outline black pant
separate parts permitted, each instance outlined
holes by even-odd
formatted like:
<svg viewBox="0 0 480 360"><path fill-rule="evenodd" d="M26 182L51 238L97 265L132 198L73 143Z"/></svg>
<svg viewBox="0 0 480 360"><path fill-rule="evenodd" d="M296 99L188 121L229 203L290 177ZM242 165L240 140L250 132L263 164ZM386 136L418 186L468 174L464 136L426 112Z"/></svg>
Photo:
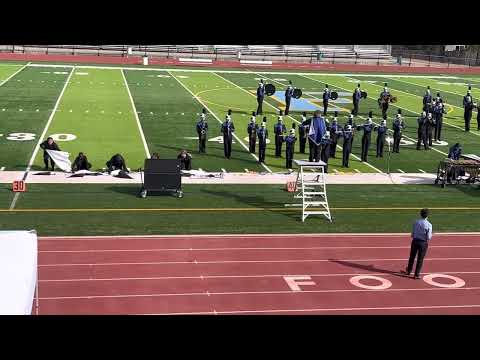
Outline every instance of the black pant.
<svg viewBox="0 0 480 360"><path fill-rule="evenodd" d="M257 115L261 115L263 114L263 110L262 108L264 97L257 97L258 106L257 109L256 113Z"/></svg>
<svg viewBox="0 0 480 360"><path fill-rule="evenodd" d="M256 141L256 136L255 134L251 134L250 136L249 134L249 149L250 153L255 153Z"/></svg>
<svg viewBox="0 0 480 360"><path fill-rule="evenodd" d="M362 147L361 160L365 162L368 162L368 151L370 146L370 142L371 140L369 136L364 135L362 138Z"/></svg>
<svg viewBox="0 0 480 360"><path fill-rule="evenodd" d="M417 258L417 262L415 270L415 276L419 276L422 268L424 258L427 252L428 246L428 242L414 239L411 244L411 248L410 255L406 271L409 275L411 273L416 256ZM418 258L417 256L418 253Z"/></svg>
<svg viewBox="0 0 480 360"><path fill-rule="evenodd" d="M291 99L290 97L287 97L285 98L286 106L284 114L287 115L289 114L289 111Z"/></svg>
<svg viewBox="0 0 480 360"><path fill-rule="evenodd" d="M427 134L427 138L429 146L432 146L433 134L434 128L432 127L430 128L429 129Z"/></svg>
<svg viewBox="0 0 480 360"><path fill-rule="evenodd" d="M259 143L259 162L264 162L265 160L265 156L266 144L264 143Z"/></svg>
<svg viewBox="0 0 480 360"><path fill-rule="evenodd" d="M206 136L204 135L199 135L199 152L201 153L205 153L206 151Z"/></svg>
<svg viewBox="0 0 480 360"><path fill-rule="evenodd" d="M441 116L437 116L436 120L435 131L434 137L436 141L441 141L441 133L443 121L443 117Z"/></svg>
<svg viewBox="0 0 480 360"><path fill-rule="evenodd" d="M283 139L282 135L275 134L275 156L277 157L281 157L281 154Z"/></svg>
<svg viewBox="0 0 480 360"><path fill-rule="evenodd" d="M480 131L480 111L479 109L477 116L477 130Z"/></svg>
<svg viewBox="0 0 480 360"><path fill-rule="evenodd" d="M287 147L286 150L286 168L288 169L292 169L292 164L294 156L294 148L292 147Z"/></svg>
<svg viewBox="0 0 480 360"><path fill-rule="evenodd" d="M328 105L328 100L323 100L323 105L324 109L323 114L325 116L327 115Z"/></svg>
<svg viewBox="0 0 480 360"><path fill-rule="evenodd" d="M311 160L308 161L315 162L319 162L321 159L321 145L318 145L313 142L312 143L312 153Z"/></svg>
<svg viewBox="0 0 480 360"><path fill-rule="evenodd" d="M466 132L470 131L470 124L472 116L472 110L465 110L464 112L465 130Z"/></svg>
<svg viewBox="0 0 480 360"><path fill-rule="evenodd" d="M232 139L232 137L230 136L225 136L224 134L223 138L224 146L224 156L229 159L230 159L231 155Z"/></svg>
<svg viewBox="0 0 480 360"><path fill-rule="evenodd" d="M321 161L325 162L326 166L325 167L325 173L328 173L328 162L330 155L330 150L331 144L327 144L322 146L321 153L320 158L321 156Z"/></svg>
<svg viewBox="0 0 480 360"><path fill-rule="evenodd" d="M394 133L393 138L394 138L393 147L393 152L398 153L399 153L400 144L401 138L401 133Z"/></svg>
<svg viewBox="0 0 480 360"><path fill-rule="evenodd" d="M305 139L304 135L300 135L300 140L299 138L300 144L300 153L304 154L305 153L306 141L306 137Z"/></svg>
<svg viewBox="0 0 480 360"><path fill-rule="evenodd" d="M386 115L388 110L389 105L388 102L386 102L382 104L382 118L385 118Z"/></svg>
<svg viewBox="0 0 480 360"><path fill-rule="evenodd" d="M312 162L313 160L313 154L314 150L313 148L315 144L313 142L310 138L308 138L309 148L309 161Z"/></svg>
<svg viewBox="0 0 480 360"><path fill-rule="evenodd" d="M349 167L349 158L351 151L351 140L346 140L348 141L344 141L343 146L343 153L342 166L345 167Z"/></svg>
<svg viewBox="0 0 480 360"><path fill-rule="evenodd" d="M330 152L329 156L333 158L337 157L336 156L337 139L336 138L332 138L332 143L330 145Z"/></svg>
<svg viewBox="0 0 480 360"><path fill-rule="evenodd" d="M50 160L50 164L51 164L52 171L54 170L54 166L55 164L53 160L48 154L49 153L44 153L44 157L43 155L45 167L47 170L49 166L48 165L49 160Z"/></svg>
<svg viewBox="0 0 480 360"><path fill-rule="evenodd" d="M417 145L416 149L419 150L420 150L421 144L423 142L425 151L426 150L428 150L428 144L427 133L423 131L419 131L417 135L418 136L417 141Z"/></svg>
<svg viewBox="0 0 480 360"><path fill-rule="evenodd" d="M353 101L353 105L354 107L353 111L353 115L356 115L354 116L358 115L359 107L359 102L357 101Z"/></svg>
<svg viewBox="0 0 480 360"><path fill-rule="evenodd" d="M379 136L377 137L376 146L376 157L383 157L383 153L384 145L385 140L383 136Z"/></svg>

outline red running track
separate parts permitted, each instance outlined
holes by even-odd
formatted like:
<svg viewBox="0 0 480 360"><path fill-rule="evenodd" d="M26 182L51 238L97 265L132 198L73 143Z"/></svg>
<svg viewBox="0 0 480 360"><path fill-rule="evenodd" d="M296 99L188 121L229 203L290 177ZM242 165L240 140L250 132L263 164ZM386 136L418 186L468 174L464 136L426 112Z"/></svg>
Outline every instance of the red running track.
<svg viewBox="0 0 480 360"><path fill-rule="evenodd" d="M103 237L39 238L39 314L480 314L480 234L435 234L424 263L422 279L418 280L401 276L398 272L405 267L411 241L407 234L360 235L248 235L145 237ZM374 276L378 279L361 278L359 284L351 283L354 276ZM290 280L289 276L304 277ZM385 289L374 288L383 284ZM428 283L430 277L435 283Z"/></svg>

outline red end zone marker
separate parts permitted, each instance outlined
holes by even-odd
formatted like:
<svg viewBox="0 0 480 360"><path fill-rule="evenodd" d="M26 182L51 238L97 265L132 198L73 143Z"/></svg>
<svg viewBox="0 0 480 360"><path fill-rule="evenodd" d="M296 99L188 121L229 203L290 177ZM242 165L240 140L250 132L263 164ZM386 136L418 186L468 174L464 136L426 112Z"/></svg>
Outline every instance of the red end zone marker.
<svg viewBox="0 0 480 360"><path fill-rule="evenodd" d="M303 290L298 286L301 285L316 285L316 283L312 281L300 281L303 280L311 280L311 276L283 276L284 279L292 291L298 292Z"/></svg>
<svg viewBox="0 0 480 360"><path fill-rule="evenodd" d="M13 182L12 187L13 192L26 192L26 185L24 181L22 180L17 180Z"/></svg>

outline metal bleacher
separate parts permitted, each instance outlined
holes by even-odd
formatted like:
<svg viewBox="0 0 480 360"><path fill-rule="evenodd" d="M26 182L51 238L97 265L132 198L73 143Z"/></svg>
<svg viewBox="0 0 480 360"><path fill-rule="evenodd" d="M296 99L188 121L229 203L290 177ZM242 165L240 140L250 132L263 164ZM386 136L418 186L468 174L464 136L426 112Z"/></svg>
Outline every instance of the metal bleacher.
<svg viewBox="0 0 480 360"><path fill-rule="evenodd" d="M377 62L388 63L394 62L391 53L391 46L387 45L1 45L0 52L30 53L65 54L77 55L142 56L174 58L178 57L207 58L218 60L241 59L250 60L267 60L283 62L302 62L361 63Z"/></svg>

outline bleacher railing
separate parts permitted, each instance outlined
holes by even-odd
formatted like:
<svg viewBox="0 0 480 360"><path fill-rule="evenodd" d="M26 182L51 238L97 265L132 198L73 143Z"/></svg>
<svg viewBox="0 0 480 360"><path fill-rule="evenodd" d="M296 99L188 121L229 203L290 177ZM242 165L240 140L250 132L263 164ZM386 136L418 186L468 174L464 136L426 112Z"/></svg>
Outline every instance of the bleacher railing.
<svg viewBox="0 0 480 360"><path fill-rule="evenodd" d="M380 51L356 51L346 48L336 48L332 49L312 47L312 50L292 49L280 46L276 49L259 47L251 48L245 46L239 47L234 46L230 47L226 46L217 47L212 45L99 45L0 45L0 52L42 54L54 54L112 56L126 57L131 56L148 56L153 58L204 57L210 58L215 60L248 59L270 60L284 62L332 63L365 63L391 63L392 59L389 53Z"/></svg>
<svg viewBox="0 0 480 360"><path fill-rule="evenodd" d="M453 55L441 56L415 52L404 50L392 51L392 56L398 64L405 66L421 66L436 67L434 66L443 67L469 67L480 66L480 57L467 57L465 56L461 57Z"/></svg>

